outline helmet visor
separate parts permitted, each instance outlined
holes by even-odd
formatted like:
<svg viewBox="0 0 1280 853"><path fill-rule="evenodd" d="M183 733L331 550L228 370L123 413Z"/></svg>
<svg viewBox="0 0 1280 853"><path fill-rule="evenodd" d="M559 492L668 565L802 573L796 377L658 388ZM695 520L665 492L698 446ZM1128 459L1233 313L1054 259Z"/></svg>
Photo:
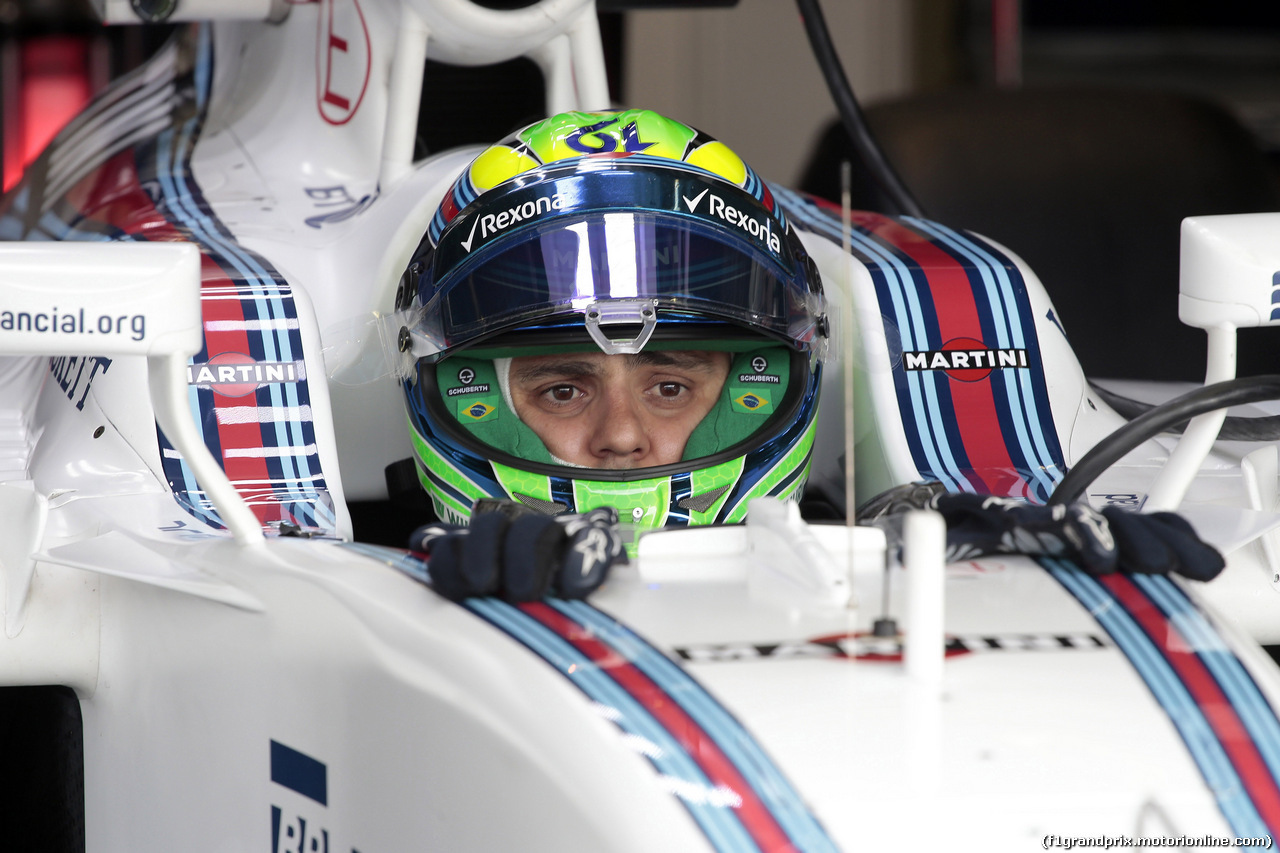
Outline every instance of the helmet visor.
<svg viewBox="0 0 1280 853"><path fill-rule="evenodd" d="M414 331L428 341L428 353L440 354L509 329L540 324L620 300L654 306L658 320L724 320L755 328L806 352L814 341L822 308L821 296L812 292L802 275L790 273L775 257L696 219L667 212L594 211L530 227L456 264L421 311ZM781 239L760 224L765 218L741 214L737 225L765 242Z"/></svg>

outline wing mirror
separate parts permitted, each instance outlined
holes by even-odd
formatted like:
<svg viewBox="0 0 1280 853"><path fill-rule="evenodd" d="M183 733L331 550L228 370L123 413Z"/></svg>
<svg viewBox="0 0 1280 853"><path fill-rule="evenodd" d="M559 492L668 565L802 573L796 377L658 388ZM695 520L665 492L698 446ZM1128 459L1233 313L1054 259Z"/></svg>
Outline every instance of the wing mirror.
<svg viewBox="0 0 1280 853"><path fill-rule="evenodd" d="M1207 331L1206 385L1236 378L1237 328L1280 325L1280 212L1189 217L1181 225L1179 316L1183 323ZM1194 417L1149 491L1144 511L1175 510L1217 436L1226 415L1225 409Z"/></svg>
<svg viewBox="0 0 1280 853"><path fill-rule="evenodd" d="M245 546L263 542L261 526L200 437L188 403L186 361L204 345L200 296L200 253L193 243L166 243L0 242L0 356L78 356L143 357L147 358L149 393L157 423L186 461L237 541Z"/></svg>

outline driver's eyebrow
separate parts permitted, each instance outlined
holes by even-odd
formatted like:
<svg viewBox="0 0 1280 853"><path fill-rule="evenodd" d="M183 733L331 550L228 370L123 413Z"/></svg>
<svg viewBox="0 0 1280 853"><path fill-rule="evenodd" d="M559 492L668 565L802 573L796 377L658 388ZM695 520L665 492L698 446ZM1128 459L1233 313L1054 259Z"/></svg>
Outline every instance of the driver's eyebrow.
<svg viewBox="0 0 1280 853"><path fill-rule="evenodd" d="M599 362L566 356L562 359L547 360L512 368L511 380L520 385L528 385L551 378L575 378L601 375L602 369ZM622 356L627 359L627 370L648 366L668 367L712 374L716 368L713 358L703 351L655 351Z"/></svg>
<svg viewBox="0 0 1280 853"><path fill-rule="evenodd" d="M512 379L519 384L530 384L549 378L556 378L593 376L599 373L599 366L590 361L566 359L527 364L512 370Z"/></svg>
<svg viewBox="0 0 1280 853"><path fill-rule="evenodd" d="M708 372L714 371L716 367L714 358L707 352L701 351L656 351L641 353L629 356L629 368L644 366L672 367L681 369Z"/></svg>

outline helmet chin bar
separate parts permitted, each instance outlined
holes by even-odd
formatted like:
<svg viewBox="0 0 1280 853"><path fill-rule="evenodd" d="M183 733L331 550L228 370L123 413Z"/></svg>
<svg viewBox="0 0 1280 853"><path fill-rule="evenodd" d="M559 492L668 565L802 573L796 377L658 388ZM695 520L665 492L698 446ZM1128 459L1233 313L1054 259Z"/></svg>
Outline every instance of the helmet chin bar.
<svg viewBox="0 0 1280 853"><path fill-rule="evenodd" d="M655 299L620 299L622 300L592 301L583 306L586 329L593 340L603 352L609 355L640 353L651 338L657 324ZM610 337L605 330L604 326L616 326L639 327L639 331L631 338Z"/></svg>

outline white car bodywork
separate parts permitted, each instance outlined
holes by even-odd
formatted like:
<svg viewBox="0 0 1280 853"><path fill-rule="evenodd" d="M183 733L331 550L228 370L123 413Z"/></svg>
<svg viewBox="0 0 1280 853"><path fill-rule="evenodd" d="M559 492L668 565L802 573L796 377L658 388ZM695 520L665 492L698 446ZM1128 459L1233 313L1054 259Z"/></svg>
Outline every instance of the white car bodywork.
<svg viewBox="0 0 1280 853"><path fill-rule="evenodd" d="M390 312L399 275L444 192L475 151L450 151L410 163L422 55L475 64L530 52L547 72L549 109L601 107L599 47L590 3L553 1L506 16L455 2L329 1L283 7L245 2L237 14L278 20L230 20L195 27L71 123L0 208L0 238L196 244L202 265L164 274L136 307L83 286L89 261L108 278L128 262L72 252L45 258L27 280L14 253L0 254L0 352L4 616L0 684L71 686L83 712L85 829L88 849L331 850L832 850L927 842L953 849L1025 849L1052 836L1267 836L1280 826L1280 674L1257 642L1280 638L1265 535L1275 524L1276 473L1252 447L1218 445L1181 508L1229 558L1224 577L1208 585L1122 574L1094 580L1069 564L1014 557L953 564L927 582L941 549L924 534L908 537L909 569L887 568L879 531L810 526L765 507L743 527L653 533L589 602L447 602L430 590L421 558L352 541L347 501L384 497L384 466L411 455L399 387L389 375L350 385L326 380L371 312ZM962 488L1044 500L1068 466L1124 421L1093 398L1036 276L1008 249L935 223L858 213L845 255L839 214L778 186L775 190L823 272L835 317L846 281L857 319L857 363L830 365L813 479L835 478L842 446L842 369L855 369L858 494L929 476ZM1093 502L1140 503L1169 449L1163 439L1145 444L1090 489ZM882 615L894 615L914 649L869 634ZM76 320L64 339L35 327L53 309ZM18 301L32 279L58 304ZM223 473L199 460L207 446Z"/></svg>

